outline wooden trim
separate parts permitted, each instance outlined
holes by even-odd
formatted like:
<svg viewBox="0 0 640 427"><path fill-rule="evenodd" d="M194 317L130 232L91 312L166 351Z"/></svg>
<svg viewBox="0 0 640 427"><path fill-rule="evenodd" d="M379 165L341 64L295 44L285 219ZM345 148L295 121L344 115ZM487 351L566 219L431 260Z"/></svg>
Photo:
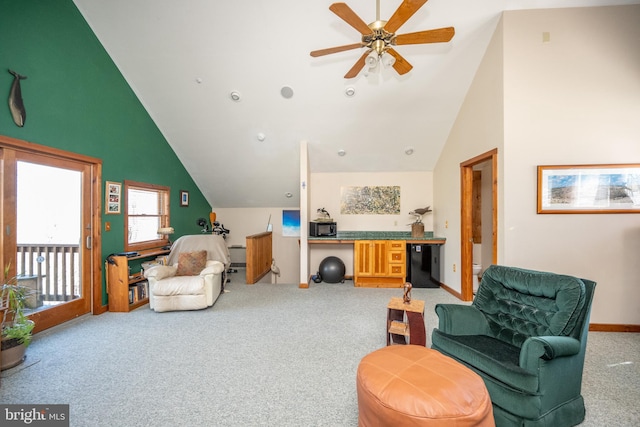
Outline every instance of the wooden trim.
<svg viewBox="0 0 640 427"><path fill-rule="evenodd" d="M473 246L472 220L473 214L473 195L472 191L473 187L473 171L472 166L461 166L460 172L461 190L461 223L461 262L460 267L462 301L469 301L473 300L472 274Z"/></svg>
<svg viewBox="0 0 640 427"><path fill-rule="evenodd" d="M498 182L497 178L498 174L498 149L496 148L476 156L470 159L460 163L460 173L461 199L460 203L461 215L460 221L461 227L461 263L460 267L461 281L461 293L463 301L473 301L472 269L473 257L473 234L472 230L473 208L473 166L488 161L492 161L492 257L494 265L498 263L497 255L498 249Z"/></svg>
<svg viewBox="0 0 640 427"><path fill-rule="evenodd" d="M497 149L492 152L492 227L492 263L497 265L498 261L498 191L498 154Z"/></svg>
<svg viewBox="0 0 640 427"><path fill-rule="evenodd" d="M589 331L600 332L627 332L636 333L640 332L640 325L626 324L597 324L591 323L589 326Z"/></svg>
<svg viewBox="0 0 640 427"><path fill-rule="evenodd" d="M441 283L441 288L446 291L448 292L457 298L463 301L462 294L459 293L446 285Z"/></svg>
<svg viewBox="0 0 640 427"><path fill-rule="evenodd" d="M168 236L164 236L158 239L134 243L128 243L128 229L129 215L127 207L128 205L128 190L131 188L150 191L156 191L162 195L160 203L163 205L160 207L161 213L156 216L160 218L161 226L166 227L170 226L171 196L170 187L161 185L145 183L128 180L124 180L124 184L121 197L121 209L124 216L124 247L126 251L142 251L161 247L167 244L168 240Z"/></svg>
<svg viewBox="0 0 640 427"><path fill-rule="evenodd" d="M2 135L0 135L0 147L4 147L13 149L17 151L30 152L42 155L48 155L57 158L62 158L70 160L77 161L84 163L103 164L101 159L81 154L70 152L55 148L41 145L30 142L17 139Z"/></svg>
<svg viewBox="0 0 640 427"><path fill-rule="evenodd" d="M91 238L92 245L89 274L91 282L89 287L91 293L85 300L89 310L94 314L100 314L107 311L107 306L102 306L102 269L101 232L102 218L101 214L102 160L98 158L59 149L9 137L0 134L0 149L6 149L10 152L19 153L11 158L15 166L16 157L20 157L20 153L31 154L52 159L52 164L73 162L83 165L84 173L89 173L90 188L83 193L83 198L88 199L92 217L84 222L91 225L91 230L88 234ZM32 315L37 318L36 331L46 329L53 323L59 323L57 316L51 316L47 311ZM4 213L5 194L15 194L15 189L6 188L7 180L2 180L4 184L0 192L1 197L0 208ZM0 237L0 242L5 250L15 247L15 233L12 233L13 243L6 238ZM0 220L1 229L4 229L6 217ZM74 307L79 304L75 301L65 303ZM6 254L2 253L0 259L3 265ZM0 159L6 160L7 150ZM14 200L10 202L15 204L15 196L11 196ZM8 172L15 174L15 170Z"/></svg>
<svg viewBox="0 0 640 427"><path fill-rule="evenodd" d="M462 167L470 167L488 160L490 157L495 156L499 153L497 148L491 150L476 156L470 159L460 163L461 168Z"/></svg>
<svg viewBox="0 0 640 427"><path fill-rule="evenodd" d="M102 163L94 163L91 168L91 204L94 211L92 216L91 227L92 227L91 234L93 250L92 251L92 264L91 268L92 282L92 295L91 310L94 315L98 315L108 311L108 306L102 304L102 280L103 274L102 251L102 243L101 245L102 234Z"/></svg>

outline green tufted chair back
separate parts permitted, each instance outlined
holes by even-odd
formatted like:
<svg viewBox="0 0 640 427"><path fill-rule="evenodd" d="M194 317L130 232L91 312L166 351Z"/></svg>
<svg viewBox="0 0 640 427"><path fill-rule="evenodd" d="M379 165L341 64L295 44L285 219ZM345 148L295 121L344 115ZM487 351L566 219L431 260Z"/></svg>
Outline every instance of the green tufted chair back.
<svg viewBox="0 0 640 427"><path fill-rule="evenodd" d="M584 309L587 298L583 281L574 277L502 266L492 265L484 273L476 296L472 304L486 316L491 335L495 338L521 348L526 339L533 336L568 336L579 339L584 320Z"/></svg>

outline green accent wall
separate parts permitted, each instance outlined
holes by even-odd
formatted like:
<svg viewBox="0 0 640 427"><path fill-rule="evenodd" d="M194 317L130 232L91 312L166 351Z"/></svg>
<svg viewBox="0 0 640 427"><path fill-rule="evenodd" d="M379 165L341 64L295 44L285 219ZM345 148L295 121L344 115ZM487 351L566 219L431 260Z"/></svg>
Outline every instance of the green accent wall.
<svg viewBox="0 0 640 427"><path fill-rule="evenodd" d="M71 0L0 0L0 93L4 99L0 104L0 134L42 145L53 147L102 159L103 163L102 180L122 182L130 180L171 187L171 224L176 230L172 240L182 235L199 233L196 218L209 216L210 206L145 109ZM102 257L124 249L124 215L106 215L102 212ZM12 120L7 101L13 78L7 69L11 69L29 78L21 81L22 94L27 115L24 128L17 127ZM189 190L189 207L179 207L179 190ZM103 279L103 304L108 303ZM104 221L111 222L111 231L105 231Z"/></svg>

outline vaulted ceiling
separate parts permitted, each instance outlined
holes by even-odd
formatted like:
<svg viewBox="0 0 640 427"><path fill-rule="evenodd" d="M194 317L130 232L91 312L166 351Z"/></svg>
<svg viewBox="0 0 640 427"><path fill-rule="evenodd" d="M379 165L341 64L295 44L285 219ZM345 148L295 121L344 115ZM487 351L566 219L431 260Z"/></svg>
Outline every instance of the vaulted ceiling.
<svg viewBox="0 0 640 427"><path fill-rule="evenodd" d="M311 172L432 171L503 10L626 4L634 1L590 0L430 0L398 30L397 34L453 26L456 34L449 43L399 46L395 48L414 68L402 76L387 66L352 79L342 78L364 51L357 49L312 59L310 51L360 42L360 34L328 9L333 0L74 0L76 5L213 208L250 207L294 207L299 205L299 142L307 140ZM376 0L346 0L347 5L368 24L376 20ZM380 0L380 19L387 20L399 6L402 0ZM237 92L239 100L232 100L231 92ZM354 96L345 94L352 87Z"/></svg>

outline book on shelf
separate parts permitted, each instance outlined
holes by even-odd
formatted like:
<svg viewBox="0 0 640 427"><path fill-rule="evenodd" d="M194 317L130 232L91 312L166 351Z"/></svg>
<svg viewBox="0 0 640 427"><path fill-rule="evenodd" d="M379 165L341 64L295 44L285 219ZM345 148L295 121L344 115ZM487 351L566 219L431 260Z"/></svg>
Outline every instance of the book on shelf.
<svg viewBox="0 0 640 427"><path fill-rule="evenodd" d="M145 280L129 286L129 304L133 304L144 299L148 298L148 281Z"/></svg>

